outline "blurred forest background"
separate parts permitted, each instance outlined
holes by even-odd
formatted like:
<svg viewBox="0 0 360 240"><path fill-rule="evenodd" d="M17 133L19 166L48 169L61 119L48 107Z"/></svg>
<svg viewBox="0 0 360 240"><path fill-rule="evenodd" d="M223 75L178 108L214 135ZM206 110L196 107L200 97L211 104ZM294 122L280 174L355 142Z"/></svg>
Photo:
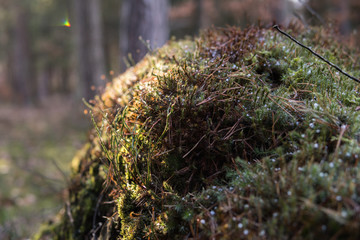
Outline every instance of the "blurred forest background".
<svg viewBox="0 0 360 240"><path fill-rule="evenodd" d="M285 26L294 20L306 26L317 25L333 28L344 44L360 47L360 37L358 33L360 25L360 0L354 0L0 0L0 196L0 239L14 239L30 237L41 223L57 212L66 196L64 189L68 180L71 158L86 140L86 130L90 125L88 117L83 114L84 107L81 98L88 100L100 92L111 79L141 59L149 49L162 46L171 36L178 39L199 34L199 30L213 26L235 25L245 27L250 24L260 24L271 27L275 23Z"/></svg>

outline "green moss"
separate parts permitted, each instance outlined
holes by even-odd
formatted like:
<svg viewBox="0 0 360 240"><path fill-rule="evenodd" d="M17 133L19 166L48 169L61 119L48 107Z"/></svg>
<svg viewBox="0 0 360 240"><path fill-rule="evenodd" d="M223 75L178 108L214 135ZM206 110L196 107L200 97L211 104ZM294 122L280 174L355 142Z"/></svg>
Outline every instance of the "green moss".
<svg viewBox="0 0 360 240"><path fill-rule="evenodd" d="M74 218L73 227L67 232L77 239L104 231L112 233L111 238L132 239L183 239L187 237L206 239L213 237L220 239L308 239L321 238L357 239L360 220L357 213L360 202L359 154L359 86L330 68L307 52L273 31L254 27L244 30L235 28L217 29L204 32L196 42L187 41L171 42L113 81L101 97L96 99L92 108L94 127L91 145L77 161L78 168L73 178L75 190L70 191L71 212ZM343 68L351 71L351 58L343 58L349 51L334 40L328 32L320 29L300 34L294 28L292 32L323 55L338 63ZM105 222L100 216L105 216L118 224L111 225L105 224L95 232L94 223ZM116 200L107 207L99 208L97 203L105 199ZM68 219L61 226L69 225Z"/></svg>

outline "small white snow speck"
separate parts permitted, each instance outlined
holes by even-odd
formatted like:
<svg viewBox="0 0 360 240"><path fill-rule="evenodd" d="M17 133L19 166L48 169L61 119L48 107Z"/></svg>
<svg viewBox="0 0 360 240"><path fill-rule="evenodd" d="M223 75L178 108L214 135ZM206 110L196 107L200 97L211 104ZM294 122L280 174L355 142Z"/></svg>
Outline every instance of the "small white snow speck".
<svg viewBox="0 0 360 240"><path fill-rule="evenodd" d="M259 236L265 236L265 230L261 230L259 234Z"/></svg>
<svg viewBox="0 0 360 240"><path fill-rule="evenodd" d="M211 210L210 213L213 217L215 215L215 211Z"/></svg>
<svg viewBox="0 0 360 240"><path fill-rule="evenodd" d="M242 228L243 226L242 222L241 224L240 222L238 225L238 228Z"/></svg>
<svg viewBox="0 0 360 240"><path fill-rule="evenodd" d="M315 124L314 126L314 123L310 123L309 126L310 128L314 128Z"/></svg>
<svg viewBox="0 0 360 240"><path fill-rule="evenodd" d="M336 200L339 201L343 200L342 199L342 197L338 195L337 197L336 195Z"/></svg>
<svg viewBox="0 0 360 240"><path fill-rule="evenodd" d="M329 165L330 168L333 168L334 167L334 163L332 162L330 162Z"/></svg>
<svg viewBox="0 0 360 240"><path fill-rule="evenodd" d="M288 191L287 194L289 196L291 196L292 192L290 191Z"/></svg>
<svg viewBox="0 0 360 240"><path fill-rule="evenodd" d="M341 216L345 218L348 216L347 212L343 210L341 213Z"/></svg>
<svg viewBox="0 0 360 240"><path fill-rule="evenodd" d="M314 145L314 149L315 147L316 149L319 147L318 143L315 143Z"/></svg>
<svg viewBox="0 0 360 240"><path fill-rule="evenodd" d="M245 234L243 235L248 235L249 233L249 232L246 228L243 233Z"/></svg>
<svg viewBox="0 0 360 240"><path fill-rule="evenodd" d="M206 221L203 219L201 219L200 222L201 224L205 224Z"/></svg>

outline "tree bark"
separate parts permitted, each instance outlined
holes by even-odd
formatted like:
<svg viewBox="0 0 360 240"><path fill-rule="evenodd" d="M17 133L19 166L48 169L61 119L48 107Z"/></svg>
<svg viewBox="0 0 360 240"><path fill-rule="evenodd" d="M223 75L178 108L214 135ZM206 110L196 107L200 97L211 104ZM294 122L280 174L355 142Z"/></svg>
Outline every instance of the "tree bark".
<svg viewBox="0 0 360 240"><path fill-rule="evenodd" d="M168 0L124 0L121 8L120 37L120 47L122 56L126 56L130 54L135 62L141 60L148 51L148 46L152 49L160 47L167 42L169 33L168 16ZM124 66L120 69L124 70ZM140 37L143 41L139 39Z"/></svg>

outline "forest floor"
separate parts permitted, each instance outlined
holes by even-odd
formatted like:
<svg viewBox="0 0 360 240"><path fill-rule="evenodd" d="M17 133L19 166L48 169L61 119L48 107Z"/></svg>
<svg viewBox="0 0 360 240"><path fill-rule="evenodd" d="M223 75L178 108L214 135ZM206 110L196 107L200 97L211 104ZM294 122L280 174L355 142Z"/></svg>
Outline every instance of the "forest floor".
<svg viewBox="0 0 360 240"><path fill-rule="evenodd" d="M86 140L88 130L90 126L89 117L83 114L84 104L78 103L64 97L54 97L40 107L23 107L0 104L0 234L0 239L27 239L37 230L41 223L47 220L62 208L65 195L66 182L70 174L70 162L75 153Z"/></svg>

